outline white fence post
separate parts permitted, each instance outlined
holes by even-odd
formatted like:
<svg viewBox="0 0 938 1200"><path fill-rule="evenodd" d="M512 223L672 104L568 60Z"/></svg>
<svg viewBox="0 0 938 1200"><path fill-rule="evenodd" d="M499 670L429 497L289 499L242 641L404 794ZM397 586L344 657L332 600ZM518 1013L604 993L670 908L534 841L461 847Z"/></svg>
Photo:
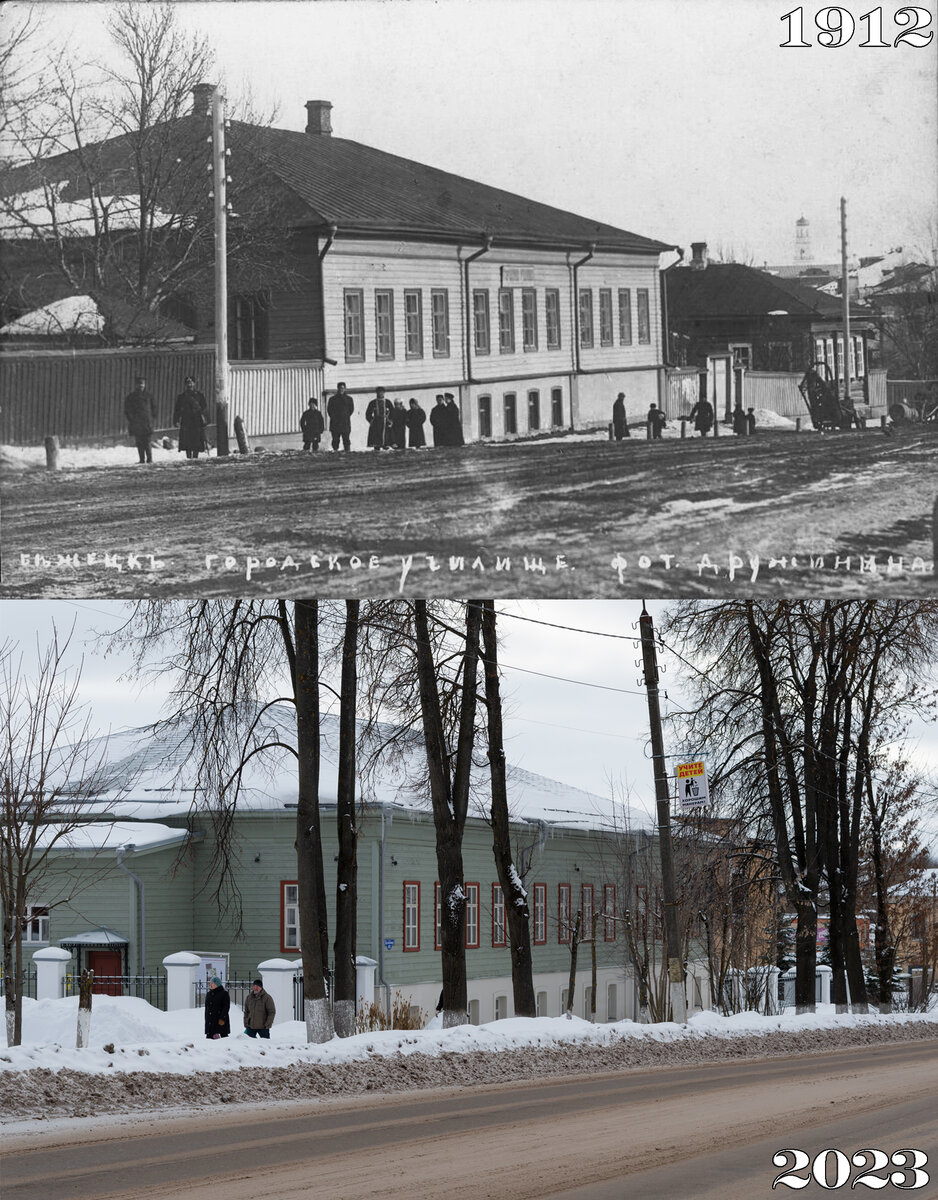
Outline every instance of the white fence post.
<svg viewBox="0 0 938 1200"><path fill-rule="evenodd" d="M356 965L356 997L358 1002L357 1012L367 1007L374 1002L374 983L377 964L376 960L363 956L357 956L355 961Z"/></svg>
<svg viewBox="0 0 938 1200"><path fill-rule="evenodd" d="M177 952L166 957L161 961L167 973L167 1011L195 1008L195 982L201 963L199 956L189 952Z"/></svg>
<svg viewBox="0 0 938 1200"><path fill-rule="evenodd" d="M301 969L296 962L278 958L267 960L259 964L258 968L264 988L273 999L276 1010L274 1024L294 1020L294 982Z"/></svg>
<svg viewBox="0 0 938 1200"><path fill-rule="evenodd" d="M71 960L71 953L62 947L49 946L35 952L31 957L36 966L37 986L37 1000L56 999L62 998L64 993L64 982L67 971L67 966Z"/></svg>
<svg viewBox="0 0 938 1200"><path fill-rule="evenodd" d="M816 969L817 994L816 1003L830 1004L831 982L833 973L832 968L824 964L819 964Z"/></svg>

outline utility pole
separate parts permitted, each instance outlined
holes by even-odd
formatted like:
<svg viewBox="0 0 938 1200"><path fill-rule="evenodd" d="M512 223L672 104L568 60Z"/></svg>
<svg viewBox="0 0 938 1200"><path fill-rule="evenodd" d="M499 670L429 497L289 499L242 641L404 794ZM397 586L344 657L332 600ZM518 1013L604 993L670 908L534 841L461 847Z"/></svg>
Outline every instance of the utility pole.
<svg viewBox="0 0 938 1200"><path fill-rule="evenodd" d="M841 255L842 277L841 283L844 338L844 349L842 357L842 366L844 377L844 401L847 412L851 412L850 387L850 306L847 247L846 200L842 196L840 203L841 219Z"/></svg>
<svg viewBox="0 0 938 1200"><path fill-rule="evenodd" d="M665 760L658 691L658 673L653 621L643 604L640 624L645 686L647 692L655 785L663 898L665 939L668 965L669 993L672 1020L682 1024L686 1022L686 1002L681 949L677 918L673 861L671 838L669 783Z"/></svg>
<svg viewBox="0 0 938 1200"><path fill-rule="evenodd" d="M225 119L224 96L217 86L212 93L212 156L213 200L215 239L214 288L215 354L214 391L217 455L228 456L228 328L227 293L227 155L225 144Z"/></svg>

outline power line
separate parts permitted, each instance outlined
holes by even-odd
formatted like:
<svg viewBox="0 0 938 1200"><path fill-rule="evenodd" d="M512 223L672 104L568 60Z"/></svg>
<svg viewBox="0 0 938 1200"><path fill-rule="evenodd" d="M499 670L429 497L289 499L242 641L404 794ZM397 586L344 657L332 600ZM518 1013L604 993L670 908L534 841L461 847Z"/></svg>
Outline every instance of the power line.
<svg viewBox="0 0 938 1200"><path fill-rule="evenodd" d="M566 631L619 640L625 640L640 645L640 638L628 635L623 635L565 625L524 616L499 609L498 616L504 617Z"/></svg>

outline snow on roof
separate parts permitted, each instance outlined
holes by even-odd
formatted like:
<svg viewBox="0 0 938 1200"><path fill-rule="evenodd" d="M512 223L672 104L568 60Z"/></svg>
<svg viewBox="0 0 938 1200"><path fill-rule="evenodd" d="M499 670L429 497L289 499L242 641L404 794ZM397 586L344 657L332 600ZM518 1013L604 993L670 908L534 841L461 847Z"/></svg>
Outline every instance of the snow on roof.
<svg viewBox="0 0 938 1200"><path fill-rule="evenodd" d="M187 831L152 822L143 823L127 821L96 821L73 827L60 835L54 845L59 851L95 851L124 848L131 852L144 852L177 845L187 839ZM40 848L47 846L58 834L61 826L51 823L39 832L38 843Z"/></svg>
<svg viewBox="0 0 938 1200"><path fill-rule="evenodd" d="M105 318L92 297L87 295L76 295L57 300L30 312L0 328L0 334L13 336L34 335L48 336L65 333L75 333L97 335L104 330Z"/></svg>
<svg viewBox="0 0 938 1200"><path fill-rule="evenodd" d="M88 199L68 201L59 198L58 193L68 185L64 182L49 185L49 191L39 188L14 196L7 197L0 215L0 235L8 240L21 239L92 236L97 231L103 216L109 231L138 229L140 222L140 198L136 195L96 196L94 208ZM152 212L153 223L157 228L166 225L174 218L156 207Z"/></svg>
<svg viewBox="0 0 938 1200"><path fill-rule="evenodd" d="M139 820L186 814L197 796L197 762L189 729L163 724L113 733L106 740L107 765L102 772L104 793L98 797L109 815ZM570 827L593 828L608 826L612 817L612 800L509 764L507 768L508 805L513 819ZM422 781L425 768L422 738L406 733L400 757L384 754L374 772L362 772L363 754L359 754L358 795L368 804L398 806L417 811L430 812L429 794ZM297 800L296 758L280 746L252 758L243 773L238 806L240 812L276 811L295 807ZM336 714L322 716L320 803L327 806L337 802L339 722ZM270 707L262 720L267 735L295 746L295 717L291 706L279 705ZM481 813L489 798L489 773L484 754L479 754L473 773L473 813ZM624 816L630 828L638 829L648 824L648 815L631 810ZM372 738L377 747L399 730L389 725L380 725ZM621 828L624 817L619 807L616 819Z"/></svg>

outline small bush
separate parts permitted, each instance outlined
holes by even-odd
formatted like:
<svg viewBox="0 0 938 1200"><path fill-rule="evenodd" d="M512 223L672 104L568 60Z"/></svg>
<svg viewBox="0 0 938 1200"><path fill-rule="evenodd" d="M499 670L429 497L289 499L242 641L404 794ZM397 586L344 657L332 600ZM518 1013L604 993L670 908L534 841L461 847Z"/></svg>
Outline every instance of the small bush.
<svg viewBox="0 0 938 1200"><path fill-rule="evenodd" d="M405 997L399 992L394 992L391 1013L387 1013L383 1005L374 1001L357 1012L355 1032L362 1033L383 1030L410 1030L423 1028L427 1022L427 1013L421 1008L411 1005L409 997Z"/></svg>

